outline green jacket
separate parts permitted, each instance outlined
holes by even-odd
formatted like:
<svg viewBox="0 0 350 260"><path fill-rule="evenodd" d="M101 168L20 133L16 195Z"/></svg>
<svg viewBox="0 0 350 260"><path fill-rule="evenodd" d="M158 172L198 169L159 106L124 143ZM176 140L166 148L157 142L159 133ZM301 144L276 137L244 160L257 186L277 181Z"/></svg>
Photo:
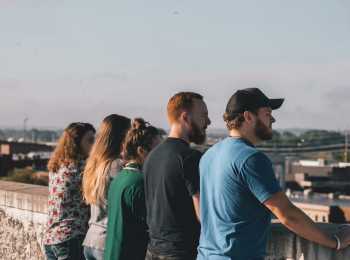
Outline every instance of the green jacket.
<svg viewBox="0 0 350 260"><path fill-rule="evenodd" d="M105 260L131 260L145 259L146 250L148 241L147 227L146 222L146 216L143 175L135 164L130 164L117 174L117 175L110 184L108 194L108 215L107 234L105 246L104 257Z"/></svg>

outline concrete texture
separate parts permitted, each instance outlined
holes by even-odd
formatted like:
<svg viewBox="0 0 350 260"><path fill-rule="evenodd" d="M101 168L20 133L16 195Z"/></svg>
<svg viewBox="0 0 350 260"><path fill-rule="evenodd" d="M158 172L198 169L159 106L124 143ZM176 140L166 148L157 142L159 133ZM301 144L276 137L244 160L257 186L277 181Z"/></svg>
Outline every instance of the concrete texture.
<svg viewBox="0 0 350 260"><path fill-rule="evenodd" d="M319 245L308 241L300 237L289 231L283 226L280 224L273 224L270 236L267 251L268 249L268 255L265 260L280 260L284 259L293 260L346 260L350 259L350 248L345 249L340 251L336 251ZM322 223L317 224L325 231L331 234L335 229L337 225Z"/></svg>
<svg viewBox="0 0 350 260"><path fill-rule="evenodd" d="M48 188L43 186L31 185L13 182L8 182L0 181L0 259L5 260L22 260L39 260L44 259L42 239L47 217L47 206Z"/></svg>
<svg viewBox="0 0 350 260"><path fill-rule="evenodd" d="M10 182L0 181L0 260L39 260L44 259L42 240L44 230L47 217L47 206L48 188L41 186ZM350 248L339 252L326 248L305 240L295 235L280 224L273 224L267 249L268 253L266 260L350 260ZM337 226L333 224L326 224L320 223L319 226L324 230L331 233Z"/></svg>

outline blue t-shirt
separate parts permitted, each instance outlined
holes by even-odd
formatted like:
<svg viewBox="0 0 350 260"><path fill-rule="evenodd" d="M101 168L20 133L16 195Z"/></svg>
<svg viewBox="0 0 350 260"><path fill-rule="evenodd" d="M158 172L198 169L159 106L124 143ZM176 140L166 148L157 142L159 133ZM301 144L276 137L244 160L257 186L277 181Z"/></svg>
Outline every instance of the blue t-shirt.
<svg viewBox="0 0 350 260"><path fill-rule="evenodd" d="M263 257L266 253L267 237L271 220L271 213L262 203L281 190L275 177L271 162L266 155L259 151L252 145L243 139L229 137L210 148L203 156L200 162L200 202L201 232L198 250L198 260L222 260L226 259L241 260L248 260Z"/></svg>

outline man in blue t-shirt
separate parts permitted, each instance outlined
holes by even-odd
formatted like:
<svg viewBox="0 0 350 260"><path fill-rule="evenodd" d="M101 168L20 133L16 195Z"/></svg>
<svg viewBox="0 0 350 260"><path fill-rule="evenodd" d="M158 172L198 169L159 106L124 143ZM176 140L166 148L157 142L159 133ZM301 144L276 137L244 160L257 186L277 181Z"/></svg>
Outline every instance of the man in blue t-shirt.
<svg viewBox="0 0 350 260"><path fill-rule="evenodd" d="M276 120L272 117L271 110L278 109L282 104L284 99L270 99L265 96L262 91L256 88L238 90L230 99L227 105L224 117L230 136L210 148L203 156L200 162L200 205L201 231L200 240L198 248L198 260L222 260L226 259L241 260L264 259L271 218L271 212L288 228L302 237L332 248L339 249L346 247L350 242L350 235L349 228L343 229L332 237L322 231L300 210L293 205L281 190L275 177L271 162L266 155L256 149L255 144L272 138L272 124Z"/></svg>

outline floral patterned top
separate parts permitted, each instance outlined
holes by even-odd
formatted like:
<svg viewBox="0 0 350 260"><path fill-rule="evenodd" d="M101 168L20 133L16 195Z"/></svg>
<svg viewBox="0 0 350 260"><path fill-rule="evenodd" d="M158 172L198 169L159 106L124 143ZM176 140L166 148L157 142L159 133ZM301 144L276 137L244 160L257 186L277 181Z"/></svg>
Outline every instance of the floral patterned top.
<svg viewBox="0 0 350 260"><path fill-rule="evenodd" d="M66 241L79 235L85 235L88 228L88 222L90 215L90 210L83 200L81 190L82 175L84 164L82 161L78 166L73 165L65 166L61 166L57 172L49 172L49 187L48 210L49 215L47 229L44 235L44 245L50 245L57 244Z"/></svg>

